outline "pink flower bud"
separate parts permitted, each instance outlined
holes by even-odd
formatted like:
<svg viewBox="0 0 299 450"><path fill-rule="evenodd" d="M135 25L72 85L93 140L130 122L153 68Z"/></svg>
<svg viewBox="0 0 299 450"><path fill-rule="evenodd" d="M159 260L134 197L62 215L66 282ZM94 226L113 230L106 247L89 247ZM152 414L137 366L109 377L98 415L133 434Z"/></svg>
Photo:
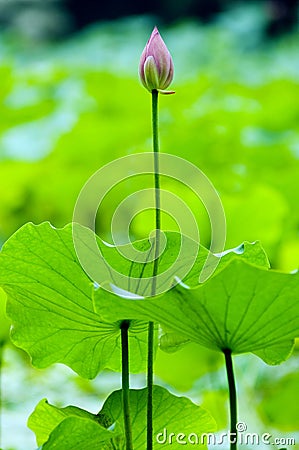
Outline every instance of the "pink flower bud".
<svg viewBox="0 0 299 450"><path fill-rule="evenodd" d="M139 73L141 81L145 88L151 92L154 90L158 90L162 93L175 93L172 91L165 91L172 81L174 70L172 58L156 26L155 27L142 53L139 68Z"/></svg>

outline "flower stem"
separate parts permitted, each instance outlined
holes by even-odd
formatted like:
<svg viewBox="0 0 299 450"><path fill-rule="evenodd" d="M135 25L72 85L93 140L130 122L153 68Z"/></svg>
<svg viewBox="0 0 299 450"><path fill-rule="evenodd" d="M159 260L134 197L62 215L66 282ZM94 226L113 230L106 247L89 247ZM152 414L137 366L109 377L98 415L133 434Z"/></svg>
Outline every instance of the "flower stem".
<svg viewBox="0 0 299 450"><path fill-rule="evenodd" d="M153 297L156 293L157 276L158 270L159 258L160 236L161 223L160 208L160 184L159 161L159 145L158 122L158 91L154 90L152 92L152 121L153 141L154 163L154 172L155 194L155 251L153 272L152 295Z"/></svg>
<svg viewBox="0 0 299 450"><path fill-rule="evenodd" d="M133 450L132 432L130 415L129 388L129 354L128 335L128 331L130 324L130 320L124 320L121 324L121 337L122 359L122 398L123 408L124 424L126 444L126 450Z"/></svg>
<svg viewBox="0 0 299 450"><path fill-rule="evenodd" d="M152 296L156 295L157 278L159 259L160 235L161 224L160 209L160 186L159 163L159 147L158 124L158 90L152 90L152 123L153 141L154 163L154 174L155 196L155 250L153 272L153 277L151 291ZM147 382L148 395L147 404L147 450L153 450L153 359L154 337L154 323L149 321L148 332L148 359Z"/></svg>
<svg viewBox="0 0 299 450"><path fill-rule="evenodd" d="M226 367L228 383L229 387L230 412L230 450L237 450L237 437L238 439L237 430L237 400L235 379L234 374L232 358L230 349L224 349L223 351L225 358Z"/></svg>

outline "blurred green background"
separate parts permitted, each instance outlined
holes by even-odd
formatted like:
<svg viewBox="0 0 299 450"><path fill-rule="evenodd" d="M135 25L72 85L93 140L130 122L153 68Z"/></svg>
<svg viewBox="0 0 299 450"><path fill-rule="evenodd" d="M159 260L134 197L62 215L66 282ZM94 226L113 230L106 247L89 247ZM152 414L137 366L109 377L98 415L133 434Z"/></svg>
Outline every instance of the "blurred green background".
<svg viewBox="0 0 299 450"><path fill-rule="evenodd" d="M0 38L1 113L0 132L0 238L1 244L25 222L39 223L47 219L58 228L71 221L76 199L85 181L101 166L118 157L151 149L150 96L138 80L139 57L154 25L160 25L160 31L172 54L175 66L174 96L161 96L160 107L161 150L185 158L198 166L212 181L222 200L227 218L227 249L246 241L260 240L268 253L273 268L288 271L298 269L299 241L299 33L296 21L280 31L290 31L270 39L271 22L264 2L222 2L220 12L209 15L209 23L202 17L183 18L176 14L167 26L165 15L124 17L110 22L94 23L83 29L67 11L67 2L48 2L47 24L30 14L21 20L18 2L0 2L1 33ZM34 448L34 437L26 428L26 419L42 396L58 404L72 403L97 412L101 399L119 384L119 374L103 374L94 382L84 382L66 368L59 366L43 371L33 370L25 356L6 345L3 360L2 448L20 450ZM274 436L296 436L299 444L299 409L293 398L299 395L298 359L296 355L280 367L268 367L252 356L236 357L242 417L252 431L273 432ZM156 368L159 383L170 383L177 392L187 392L194 400L202 403L214 413L221 430L227 427L226 400L226 384L221 358L194 345L168 356L159 351ZM105 204L97 224L99 234L107 239L111 215L119 199L117 190ZM209 245L209 232L206 218L191 195L178 191L189 204L197 217L203 243ZM139 218L131 225L134 238L146 237L152 226L152 218ZM7 323L1 318L1 348L7 341ZM144 377L133 377L133 385L142 385ZM2 310L5 301L1 293Z"/></svg>

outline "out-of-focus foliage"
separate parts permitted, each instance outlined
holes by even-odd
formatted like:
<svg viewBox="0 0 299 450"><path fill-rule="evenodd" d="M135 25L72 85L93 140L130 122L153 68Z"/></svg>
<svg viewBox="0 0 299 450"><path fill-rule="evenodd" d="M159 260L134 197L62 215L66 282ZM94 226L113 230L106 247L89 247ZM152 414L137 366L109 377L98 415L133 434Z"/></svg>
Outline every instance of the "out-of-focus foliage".
<svg viewBox="0 0 299 450"><path fill-rule="evenodd" d="M196 24L183 24L162 32L173 55L176 71L175 87L177 92L175 96L160 99L161 150L181 156L194 163L209 176L221 196L227 216L227 247L235 246L245 239L252 240L260 239L268 252L273 266L288 270L297 268L299 243L298 233L299 213L298 205L299 165L299 105L297 101L299 90L298 35L292 35L278 42L257 47L261 22L256 20L256 13L254 9L249 17L241 15L237 24L225 17L205 29ZM1 39L1 90L0 185L1 191L0 214L0 234L3 241L28 219L37 222L49 220L59 227L71 221L74 204L82 185L95 170L115 158L131 153L151 150L149 95L140 85L137 75L138 58L153 24L144 19L136 19L112 24L97 26L62 44L34 47L15 41L6 34ZM119 197L117 191L105 205L98 226L100 235L107 235L111 215ZM144 220L134 220L134 237L144 237ZM200 224L203 244L208 244L209 233L205 218Z"/></svg>
<svg viewBox="0 0 299 450"><path fill-rule="evenodd" d="M215 352L212 352L197 344L191 343L174 353L158 352L155 364L155 373L166 382L177 389L185 392L191 389L195 381L205 374L209 371L215 371L222 366L223 361L221 355ZM170 366L173 370L168 370Z"/></svg>
<svg viewBox="0 0 299 450"><path fill-rule="evenodd" d="M272 36L290 32L295 27L298 13L298 0L187 0L178 0L174 2L170 0L163 0L148 2L141 2L137 0L126 2L113 1L109 2L96 2L92 0L46 0L23 1L19 0L0 0L0 24L22 36L38 39L54 39L75 31L96 22L106 20L114 20L122 17L142 15L152 15L169 24L187 18L195 18L206 23L214 19L216 14L228 9L258 4L260 8L260 14L264 20L264 28L265 35Z"/></svg>
<svg viewBox="0 0 299 450"><path fill-rule="evenodd" d="M264 423L283 431L298 431L298 427L299 407L298 402L293 401L299 392L298 384L299 378L298 373L294 372L284 376L278 380L268 379L259 383L258 388L258 393L261 397L261 401L258 410ZM281 405L288 405L287 407Z"/></svg>

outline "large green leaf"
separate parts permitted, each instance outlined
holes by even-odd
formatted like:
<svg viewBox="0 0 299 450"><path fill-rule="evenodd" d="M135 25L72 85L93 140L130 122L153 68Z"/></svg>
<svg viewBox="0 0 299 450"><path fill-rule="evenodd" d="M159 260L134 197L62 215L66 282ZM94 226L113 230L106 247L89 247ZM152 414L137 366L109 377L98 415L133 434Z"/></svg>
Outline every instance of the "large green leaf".
<svg viewBox="0 0 299 450"><path fill-rule="evenodd" d="M124 446L124 435L122 405L122 390L114 392L109 396L100 412L96 415L90 413L74 406L69 406L65 408L58 408L43 400L39 403L29 419L28 425L35 432L38 444L44 449L72 450L79 447L83 450L97 449L114 450L122 450ZM182 443L176 442L176 436L180 441L185 440L187 444L192 445L192 441L199 440L203 433L210 433L216 431L216 423L209 413L193 403L187 398L174 396L165 389L159 386L154 386L153 394L154 442L154 449L160 449L162 441L177 450L181 448ZM130 390L130 408L134 450L144 450L146 443L147 401L147 389ZM175 432L175 437L168 436ZM186 437L179 436L182 432Z"/></svg>
<svg viewBox="0 0 299 450"><path fill-rule="evenodd" d="M12 236L4 246L0 256L0 284L8 295L7 312L13 323L12 338L14 344L24 349L31 355L33 364L41 369L55 362L65 363L83 377L94 378L100 370L107 368L120 370L120 323L116 321L102 321L94 311L91 297L92 283L79 264L73 247L71 225L61 229L55 229L48 222L37 226L28 223ZM131 321L129 332L131 355L130 362L131 372L144 370L147 336L147 325L139 321Z"/></svg>
<svg viewBox="0 0 299 450"><path fill-rule="evenodd" d="M233 260L238 259L249 262L250 264L255 265L259 267L269 268L270 264L267 256L260 242L258 241L252 243L245 241L237 247L227 250L219 254L215 255L219 261L216 267L214 274L215 275ZM206 254L204 259L203 254L199 254L190 272L184 279L184 283L191 287L197 287L199 282L199 274L206 260L207 256ZM202 253L207 250L202 247ZM210 264L215 264L213 259Z"/></svg>
<svg viewBox="0 0 299 450"><path fill-rule="evenodd" d="M234 353L254 352L268 363L273 364L279 363L288 357L292 349L294 337L299 336L299 274L285 274L256 267L239 260L234 260L221 271L202 285L194 289L189 289L183 286L177 286L163 296L152 299L142 300L123 300L117 299L100 290L94 292L94 300L97 309L103 318L108 319L113 311L113 317L119 319L126 317L157 321L181 336L212 349L221 351L228 348Z"/></svg>
<svg viewBox="0 0 299 450"><path fill-rule="evenodd" d="M246 241L244 243L234 248L225 251L218 255L219 261L213 275L215 275L232 261L240 259L241 260L250 262L250 263L259 267L269 268L269 261L263 248L259 242L250 243ZM166 352L171 353L176 352L191 341L184 336L167 329L167 326L163 326L163 334L160 339L160 349ZM199 278L198 275L201 271L205 261L202 254L199 254L192 269L189 274L185 277L184 282L185 287L198 287ZM212 259L210 264L216 264Z"/></svg>
<svg viewBox="0 0 299 450"><path fill-rule="evenodd" d="M94 234L91 230L74 223L73 228L73 235L76 249L80 262L91 278L99 284L112 292L122 290L146 297L151 295L153 268L153 241L145 239L128 244L115 246L108 245ZM160 245L162 249L160 258L156 288L157 293L163 293L182 280L190 286L197 286L201 279L212 275L224 267L232 260L240 258L258 266L269 267L269 262L264 250L259 242L252 243L246 242L237 247L218 254L213 254L189 237L176 232L166 232L162 235Z"/></svg>
<svg viewBox="0 0 299 450"><path fill-rule="evenodd" d="M0 255L0 284L8 295L7 311L13 323L12 339L15 344L30 353L34 366L42 368L56 362L64 363L84 377L93 378L103 368L120 369L120 323L112 317L108 322L100 319L93 309L92 298L93 284L79 263L74 247L72 230L87 251L84 254L92 267L102 266L103 272L96 270L95 274L118 288L138 291L141 276L146 278L145 290L151 286L152 263L131 262L120 253L118 248L107 245L86 228L68 225L63 229L56 229L47 222L37 226L30 224L25 225L6 242ZM176 283L181 277L192 285L198 283L198 274L207 261L220 261L219 269L233 258L244 257L267 265L267 259L260 245L245 244L226 253L222 258L212 255L212 259L208 259L209 252L202 246L196 256L193 242L189 239L182 239L178 233L167 233L166 249L160 259L160 271L168 274L161 278L165 288L170 288L176 275ZM147 340L147 324L138 320L131 322L129 331L130 343L130 368L133 373L144 369ZM99 256L94 257L92 249L88 244L94 239L103 254L101 266L97 263ZM135 247L141 252L151 248L148 239L135 243ZM193 259L196 263L185 279L179 269L192 265ZM186 246L179 262L173 268L182 244ZM110 269L110 265L123 274L116 280ZM124 253L132 249L128 245L121 248ZM126 283L119 286L118 279Z"/></svg>
<svg viewBox="0 0 299 450"><path fill-rule="evenodd" d="M128 244L115 246L108 245L94 234L90 229L73 223L73 234L75 246L80 262L91 278L100 285L104 285L107 290L119 292L119 290L128 291L136 295L151 296L153 270L154 240L145 239ZM176 232L168 232L161 236L161 253L156 290L160 293L166 291L175 283L175 275L180 279L184 279L197 261L200 269L204 267L206 263L217 265L219 258L215 257L193 240ZM199 276L199 271L196 276L197 283Z"/></svg>

